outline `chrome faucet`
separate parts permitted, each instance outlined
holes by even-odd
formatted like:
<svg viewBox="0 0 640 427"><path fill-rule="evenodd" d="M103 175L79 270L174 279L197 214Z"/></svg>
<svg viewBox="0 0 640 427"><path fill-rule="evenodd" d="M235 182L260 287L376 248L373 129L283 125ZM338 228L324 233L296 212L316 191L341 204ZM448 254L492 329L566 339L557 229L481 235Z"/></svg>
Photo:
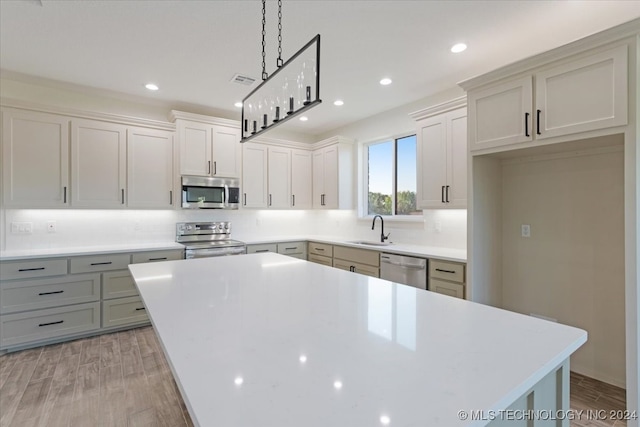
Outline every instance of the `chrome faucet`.
<svg viewBox="0 0 640 427"><path fill-rule="evenodd" d="M378 218L380 218L381 226L381 243L385 243L383 242L388 239L390 233L385 236L384 231L384 221L382 216L380 215L375 215L373 219L372 228L373 231L375 228L375 220Z"/></svg>

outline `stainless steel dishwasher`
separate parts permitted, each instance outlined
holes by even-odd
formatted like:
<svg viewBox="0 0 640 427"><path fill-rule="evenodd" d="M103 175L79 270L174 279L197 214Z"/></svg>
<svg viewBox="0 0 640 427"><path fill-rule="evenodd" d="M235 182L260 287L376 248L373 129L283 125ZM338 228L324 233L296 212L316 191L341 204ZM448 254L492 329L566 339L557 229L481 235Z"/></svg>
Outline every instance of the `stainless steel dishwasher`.
<svg viewBox="0 0 640 427"><path fill-rule="evenodd" d="M380 257L381 267L380 274L382 279L408 285L422 289L427 289L427 260L420 258L399 255L387 253L381 253Z"/></svg>

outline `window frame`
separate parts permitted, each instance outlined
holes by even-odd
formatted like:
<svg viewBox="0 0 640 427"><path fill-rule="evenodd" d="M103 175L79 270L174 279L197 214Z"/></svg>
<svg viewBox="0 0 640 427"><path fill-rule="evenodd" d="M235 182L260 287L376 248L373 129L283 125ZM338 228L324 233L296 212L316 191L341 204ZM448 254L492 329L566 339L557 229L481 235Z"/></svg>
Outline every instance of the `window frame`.
<svg viewBox="0 0 640 427"><path fill-rule="evenodd" d="M359 191L360 195L358 203L359 219L364 220L371 220L375 215L369 214L368 209L369 176L368 175L369 147L375 145L393 141L392 184L392 193L391 197L392 205L392 215L382 215L385 221L412 222L424 222L423 215L399 215L396 213L397 193L397 153L398 149L397 140L412 136L416 137L416 149L417 147L417 133L413 130L367 141L361 144L360 169ZM417 211L423 212L422 209L416 208ZM417 198L417 182L416 184L416 200ZM416 152L416 163L418 161Z"/></svg>

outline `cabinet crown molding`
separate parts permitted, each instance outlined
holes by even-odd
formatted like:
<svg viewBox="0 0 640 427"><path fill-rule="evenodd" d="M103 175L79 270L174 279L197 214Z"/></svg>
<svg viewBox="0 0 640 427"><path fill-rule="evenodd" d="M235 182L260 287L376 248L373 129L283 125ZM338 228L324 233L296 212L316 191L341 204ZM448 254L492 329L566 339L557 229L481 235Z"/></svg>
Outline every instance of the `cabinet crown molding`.
<svg viewBox="0 0 640 427"><path fill-rule="evenodd" d="M442 103L409 113L410 117L417 121L425 118L440 114L460 108L467 106L467 99L466 95L465 95L446 102Z"/></svg>
<svg viewBox="0 0 640 427"><path fill-rule="evenodd" d="M337 135L317 142L311 145L311 149L315 150L329 146L342 143L353 145L355 142L355 140L344 136Z"/></svg>
<svg viewBox="0 0 640 427"><path fill-rule="evenodd" d="M563 60L570 56L576 55L584 52L627 39L640 37L640 17L622 24L594 34L585 37L548 51L524 59L510 64L493 71L461 81L457 84L466 91L510 77L517 74L529 72L534 69L551 63L557 61Z"/></svg>
<svg viewBox="0 0 640 427"><path fill-rule="evenodd" d="M63 107L51 106L32 102L9 98L0 98L0 106L4 108L12 108L37 112L68 116L75 118L89 119L132 126L137 126L162 130L171 131L175 131L175 125L172 123L149 119L108 113L95 112Z"/></svg>
<svg viewBox="0 0 640 427"><path fill-rule="evenodd" d="M179 119L208 124L214 125L218 125L236 128L240 129L240 122L236 120L226 119L210 116L193 113L179 111L177 110L171 110L169 114L169 120L174 123Z"/></svg>

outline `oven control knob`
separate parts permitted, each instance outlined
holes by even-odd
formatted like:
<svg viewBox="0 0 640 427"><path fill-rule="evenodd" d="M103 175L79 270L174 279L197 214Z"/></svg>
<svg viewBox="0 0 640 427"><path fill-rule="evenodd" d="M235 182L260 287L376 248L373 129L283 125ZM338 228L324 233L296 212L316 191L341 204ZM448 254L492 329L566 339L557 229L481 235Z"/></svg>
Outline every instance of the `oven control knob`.
<svg viewBox="0 0 640 427"><path fill-rule="evenodd" d="M191 230L192 228L192 226L191 225L187 225L186 228L187 230Z"/></svg>
<svg viewBox="0 0 640 427"><path fill-rule="evenodd" d="M223 229L223 224L221 224L217 227L221 230Z"/></svg>
<svg viewBox="0 0 640 427"><path fill-rule="evenodd" d="M227 225L226 223L225 228L227 230L230 228L228 223Z"/></svg>

